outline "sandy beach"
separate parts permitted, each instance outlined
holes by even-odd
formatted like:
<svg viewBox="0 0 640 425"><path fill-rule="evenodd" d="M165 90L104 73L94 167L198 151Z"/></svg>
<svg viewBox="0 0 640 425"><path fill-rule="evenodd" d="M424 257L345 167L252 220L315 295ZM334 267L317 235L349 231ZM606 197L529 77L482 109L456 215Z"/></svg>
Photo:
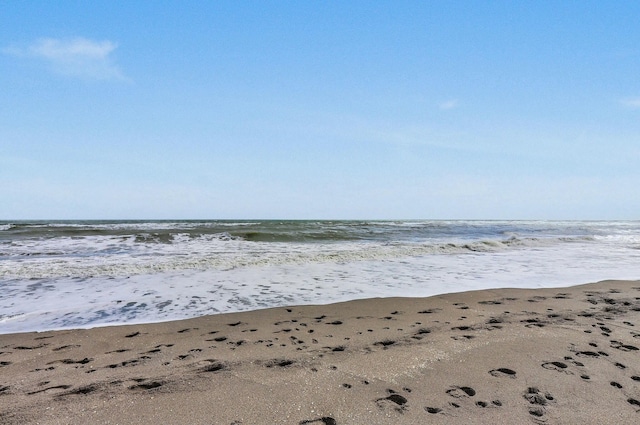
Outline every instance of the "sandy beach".
<svg viewBox="0 0 640 425"><path fill-rule="evenodd" d="M429 298L390 298L361 300L329 305L277 308L155 324L119 326L80 330L0 335L0 424L317 424L459 424L532 423L571 424L636 423L640 418L640 281L607 281L560 289L501 289L443 295Z"/></svg>

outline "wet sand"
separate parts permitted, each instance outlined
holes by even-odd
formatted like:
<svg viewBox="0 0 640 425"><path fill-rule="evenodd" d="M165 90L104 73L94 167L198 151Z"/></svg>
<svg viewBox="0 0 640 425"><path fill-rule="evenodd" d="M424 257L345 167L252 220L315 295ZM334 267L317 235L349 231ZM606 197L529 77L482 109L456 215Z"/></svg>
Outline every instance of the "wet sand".
<svg viewBox="0 0 640 425"><path fill-rule="evenodd" d="M457 424L534 423L567 424L639 423L640 417L640 281L608 281L581 286L537 290L503 289L451 294L427 298L392 298L363 300L329 305L290 307L212 316L164 323L52 332L0 335L0 424L312 424Z"/></svg>

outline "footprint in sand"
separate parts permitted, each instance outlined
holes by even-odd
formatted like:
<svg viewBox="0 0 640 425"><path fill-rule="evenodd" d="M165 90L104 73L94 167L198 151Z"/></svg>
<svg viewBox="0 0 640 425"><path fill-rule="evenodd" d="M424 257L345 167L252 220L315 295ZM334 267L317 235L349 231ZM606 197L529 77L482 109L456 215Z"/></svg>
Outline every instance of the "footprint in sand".
<svg viewBox="0 0 640 425"><path fill-rule="evenodd" d="M95 384L90 384L88 385L82 386L72 390L63 393L58 395L58 397L64 397L74 395L84 395L97 391L99 388L99 386Z"/></svg>
<svg viewBox="0 0 640 425"><path fill-rule="evenodd" d="M292 360L282 359L273 359L273 360L266 362L265 365L267 368L271 368L276 366L281 367L287 367L295 363L296 362Z"/></svg>
<svg viewBox="0 0 640 425"><path fill-rule="evenodd" d="M451 338L457 341L464 340L468 340L473 339L476 337L472 335L462 335L460 336L451 336Z"/></svg>
<svg viewBox="0 0 640 425"><path fill-rule="evenodd" d="M396 404L401 406L407 403L407 399L401 395L397 394L394 393L384 398L378 399L378 401L383 400L388 400Z"/></svg>
<svg viewBox="0 0 640 425"><path fill-rule="evenodd" d="M544 368L550 370L554 370L563 372L567 373L571 373L567 370L568 366L568 365L562 362L556 361L552 361L554 362L546 362L541 365Z"/></svg>
<svg viewBox="0 0 640 425"><path fill-rule="evenodd" d="M157 381L154 381L146 383L141 383L136 385L130 386L129 389L134 390L149 390L161 387L165 383L163 382Z"/></svg>
<svg viewBox="0 0 640 425"><path fill-rule="evenodd" d="M337 425L337 421L334 418L330 417L322 417L317 419L311 420L304 420L300 422L299 421L299 425L303 425L315 423L321 423L325 425Z"/></svg>
<svg viewBox="0 0 640 425"><path fill-rule="evenodd" d="M499 369L494 369L489 371L489 374L496 377L502 377L507 376L511 378L515 378L516 376L516 371L513 370L508 368L497 368Z"/></svg>
<svg viewBox="0 0 640 425"><path fill-rule="evenodd" d="M405 408L408 402L407 398L399 394L395 391L391 389L388 389L389 396L377 399L376 402L379 407L383 408L387 402L392 403L395 405L394 407L396 411L402 412Z"/></svg>
<svg viewBox="0 0 640 425"><path fill-rule="evenodd" d="M530 407L529 412L532 416L534 416L538 418L542 417L546 413L544 409L549 403L554 401L555 399L549 392L542 394L537 387L529 387L523 396L532 406Z"/></svg>
<svg viewBox="0 0 640 425"><path fill-rule="evenodd" d="M476 391L473 388L464 386L461 387L455 386L446 391L447 394L453 397L458 398L468 397L472 397L476 395Z"/></svg>
<svg viewBox="0 0 640 425"><path fill-rule="evenodd" d="M623 351L639 351L638 347L636 347L632 345L628 345L621 342L620 341L612 340L610 346L613 348Z"/></svg>

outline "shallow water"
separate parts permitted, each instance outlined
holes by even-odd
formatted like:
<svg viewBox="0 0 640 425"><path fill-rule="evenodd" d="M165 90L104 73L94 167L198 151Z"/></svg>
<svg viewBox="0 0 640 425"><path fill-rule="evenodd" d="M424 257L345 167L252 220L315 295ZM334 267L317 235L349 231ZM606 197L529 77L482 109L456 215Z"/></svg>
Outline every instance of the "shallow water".
<svg viewBox="0 0 640 425"><path fill-rule="evenodd" d="M0 333L160 321L218 313L297 304L318 304L361 298L399 296L427 296L451 292L504 287L536 288L565 286L607 279L640 279L640 222L456 221L128 221L74 222L0 222Z"/></svg>

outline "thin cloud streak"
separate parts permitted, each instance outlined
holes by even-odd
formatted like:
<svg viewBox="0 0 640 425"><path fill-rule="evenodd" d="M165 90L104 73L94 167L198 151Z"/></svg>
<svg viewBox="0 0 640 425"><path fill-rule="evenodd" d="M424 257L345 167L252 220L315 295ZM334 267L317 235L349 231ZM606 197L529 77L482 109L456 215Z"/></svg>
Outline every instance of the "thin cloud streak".
<svg viewBox="0 0 640 425"><path fill-rule="evenodd" d="M440 104L439 106L441 110L450 110L458 107L459 103L457 99L450 99Z"/></svg>
<svg viewBox="0 0 640 425"><path fill-rule="evenodd" d="M623 99L619 102L623 105L630 108L640 108L640 97L635 97L637 98L629 98Z"/></svg>
<svg viewBox="0 0 640 425"><path fill-rule="evenodd" d="M4 52L16 56L29 57L42 60L48 64L54 72L66 76L98 80L111 80L130 81L113 61L112 54L118 45L108 40L102 41L96 41L80 37L67 40L48 38L39 39L24 48L16 47L4 48Z"/></svg>

